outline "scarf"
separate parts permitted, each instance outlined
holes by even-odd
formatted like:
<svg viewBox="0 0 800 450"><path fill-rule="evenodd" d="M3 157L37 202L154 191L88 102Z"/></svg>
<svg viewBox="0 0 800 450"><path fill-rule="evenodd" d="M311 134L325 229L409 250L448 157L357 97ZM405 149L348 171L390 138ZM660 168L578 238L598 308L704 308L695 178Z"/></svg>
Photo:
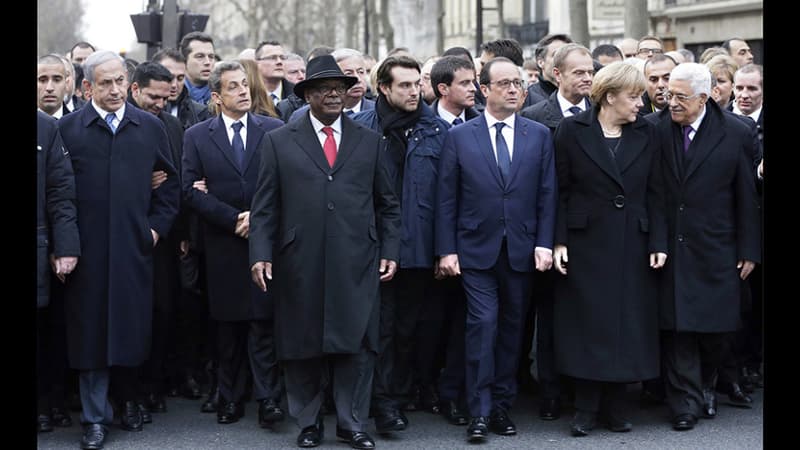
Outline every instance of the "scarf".
<svg viewBox="0 0 800 450"><path fill-rule="evenodd" d="M194 86L186 77L185 81L185 85L188 90L190 97L197 102L204 106L207 106L210 100L211 96L211 92L209 87L207 84L202 86Z"/></svg>
<svg viewBox="0 0 800 450"><path fill-rule="evenodd" d="M389 165L388 169L394 180L395 190L398 196L401 197L405 158L409 135L420 118L422 110L422 98L418 104L416 111L409 112L396 109L390 105L383 95L378 95L375 107L378 119L378 123L384 135L388 137L387 158Z"/></svg>

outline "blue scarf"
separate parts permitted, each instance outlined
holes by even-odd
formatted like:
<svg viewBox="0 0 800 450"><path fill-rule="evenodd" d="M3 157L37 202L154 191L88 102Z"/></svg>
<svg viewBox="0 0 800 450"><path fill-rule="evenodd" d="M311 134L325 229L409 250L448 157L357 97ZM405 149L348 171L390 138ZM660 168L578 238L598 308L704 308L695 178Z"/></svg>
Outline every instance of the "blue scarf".
<svg viewBox="0 0 800 450"><path fill-rule="evenodd" d="M209 87L207 84L202 86L196 86L191 83L188 78L188 77L184 79L186 88L188 89L190 97L202 105L206 106L210 100L211 96L211 92Z"/></svg>

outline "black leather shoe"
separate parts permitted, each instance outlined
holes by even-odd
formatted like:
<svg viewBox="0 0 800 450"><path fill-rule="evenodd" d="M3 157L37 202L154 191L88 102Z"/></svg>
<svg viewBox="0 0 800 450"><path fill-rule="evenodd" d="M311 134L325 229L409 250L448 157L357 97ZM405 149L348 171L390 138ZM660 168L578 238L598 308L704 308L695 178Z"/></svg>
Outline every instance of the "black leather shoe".
<svg viewBox="0 0 800 450"><path fill-rule="evenodd" d="M369 450L375 448L375 442L367 432L343 430L337 427L336 436L341 440L348 442L351 447L355 449Z"/></svg>
<svg viewBox="0 0 800 450"><path fill-rule="evenodd" d="M202 397L201 387L192 375L188 375L178 387L178 391L179 395L185 398L190 399L198 399Z"/></svg>
<svg viewBox="0 0 800 450"><path fill-rule="evenodd" d="M244 416L244 405L236 402L225 402L224 405L221 401L217 414L217 422L221 424L229 424L234 423Z"/></svg>
<svg viewBox="0 0 800 450"><path fill-rule="evenodd" d="M90 424L84 427L84 433L81 442L81 448L87 450L93 450L102 449L108 432L107 428L101 424Z"/></svg>
<svg viewBox="0 0 800 450"><path fill-rule="evenodd" d="M709 388L704 388L702 392L703 398L702 413L704 418L714 418L717 413L717 401L716 396L713 389Z"/></svg>
<svg viewBox="0 0 800 450"><path fill-rule="evenodd" d="M750 381L754 387L759 388L764 388L764 383L763 376L758 368L744 368L747 372L747 376Z"/></svg>
<svg viewBox="0 0 800 450"><path fill-rule="evenodd" d="M497 409L490 414L489 421L489 429L494 433L500 435L515 435L517 432L515 424L510 419L505 411Z"/></svg>
<svg viewBox="0 0 800 450"><path fill-rule="evenodd" d="M259 424L262 428L270 426L276 422L284 420L284 413L275 400L271 399L260 400L258 415Z"/></svg>
<svg viewBox="0 0 800 450"><path fill-rule="evenodd" d="M145 401L145 405L150 412L157 413L163 413L167 411L164 395L153 393L149 393Z"/></svg>
<svg viewBox="0 0 800 450"><path fill-rule="evenodd" d="M37 417L37 430L39 433L46 432L52 432L54 428L53 427L52 421L50 416L46 414L39 414Z"/></svg>
<svg viewBox="0 0 800 450"><path fill-rule="evenodd" d="M52 420L53 425L60 427L68 427L72 426L72 420L67 410L64 408L53 407L55 408L51 408L51 412L50 416Z"/></svg>
<svg viewBox="0 0 800 450"><path fill-rule="evenodd" d="M461 426L466 425L468 422L466 414L461 410L456 402L453 401L441 402L440 409L443 416L447 419L450 424Z"/></svg>
<svg viewBox="0 0 800 450"><path fill-rule="evenodd" d="M752 408L752 398L744 392L738 383L728 383L726 387L721 382L716 390L727 394L728 398L728 404L739 407L746 408Z"/></svg>
<svg viewBox="0 0 800 450"><path fill-rule="evenodd" d="M682 414L675 417L672 422L673 429L677 431L685 431L693 429L697 423L697 419L694 415L688 414Z"/></svg>
<svg viewBox="0 0 800 450"><path fill-rule="evenodd" d="M141 413L143 423L146 424L152 423L152 416L149 409L145 403L143 402L138 402L138 406Z"/></svg>
<svg viewBox="0 0 800 450"><path fill-rule="evenodd" d="M420 396L419 405L422 410L427 411L434 414L440 414L440 403L438 394L435 389L431 386L424 386L420 388Z"/></svg>
<svg viewBox="0 0 800 450"><path fill-rule="evenodd" d="M138 403L134 401L128 401L123 404L120 419L120 427L125 430L130 431L142 431L143 427L143 417Z"/></svg>
<svg viewBox="0 0 800 450"><path fill-rule="evenodd" d="M560 408L560 400L557 398L542 398L539 411L539 417L543 420L556 420L560 417L561 413Z"/></svg>
<svg viewBox="0 0 800 450"><path fill-rule="evenodd" d="M201 406L201 412L206 413L212 413L217 412L219 405L219 393L218 386L214 385L205 402Z"/></svg>
<svg viewBox="0 0 800 450"><path fill-rule="evenodd" d="M632 430L632 423L625 418L613 412L607 412L602 415L602 421L607 429L613 432L628 432Z"/></svg>
<svg viewBox="0 0 800 450"><path fill-rule="evenodd" d="M296 441L298 446L303 448L316 447L320 445L322 441L324 432L324 427L322 422L318 420L317 424L303 428L298 436Z"/></svg>
<svg viewBox="0 0 800 450"><path fill-rule="evenodd" d="M597 414L592 412L583 411L577 410L571 423L570 428L572 436L579 437L587 436L595 428L597 421Z"/></svg>
<svg viewBox="0 0 800 450"><path fill-rule="evenodd" d="M378 411L375 417L375 423L376 429L379 434L384 434L396 431L401 431L405 430L408 424L407 420L404 415L402 415L400 411L388 409L390 410L384 410Z"/></svg>
<svg viewBox="0 0 800 450"><path fill-rule="evenodd" d="M485 417L476 417L471 420L467 428L467 433L468 441L474 442L479 441L485 440L488 436L488 419Z"/></svg>

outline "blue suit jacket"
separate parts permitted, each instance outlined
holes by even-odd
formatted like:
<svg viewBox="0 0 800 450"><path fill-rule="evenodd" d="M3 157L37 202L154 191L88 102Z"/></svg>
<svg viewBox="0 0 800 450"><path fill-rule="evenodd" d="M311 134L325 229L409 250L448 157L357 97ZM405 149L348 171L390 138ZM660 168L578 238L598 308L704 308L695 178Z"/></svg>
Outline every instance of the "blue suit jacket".
<svg viewBox="0 0 800 450"><path fill-rule="evenodd" d="M502 182L490 138L485 115L481 116L462 125L450 129L441 154L437 189L435 223L436 232L435 247L437 255L458 254L460 268L485 270L495 265L499 254L505 229L510 265L514 271L530 272L534 270L533 255L535 247L553 248L554 231L557 205L557 186L552 141L549 130L543 125L522 117L516 116L514 131L515 135L510 179L506 187Z"/></svg>

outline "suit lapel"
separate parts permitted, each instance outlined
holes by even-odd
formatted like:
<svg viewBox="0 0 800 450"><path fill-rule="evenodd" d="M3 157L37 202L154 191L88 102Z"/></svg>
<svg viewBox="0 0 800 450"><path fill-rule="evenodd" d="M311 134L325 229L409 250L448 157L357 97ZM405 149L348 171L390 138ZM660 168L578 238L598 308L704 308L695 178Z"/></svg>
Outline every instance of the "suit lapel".
<svg viewBox="0 0 800 450"><path fill-rule="evenodd" d="M220 114L216 119L209 122L209 133L213 142L217 145L220 151L233 167L240 173L242 173L238 163L237 159L233 154L233 149L228 139L226 128Z"/></svg>
<svg viewBox="0 0 800 450"><path fill-rule="evenodd" d="M242 169L242 173L245 173L254 155L257 151L259 145L265 133L261 127L262 123L262 120L253 114L248 114L247 137L247 141L245 145L245 161Z"/></svg>
<svg viewBox="0 0 800 450"><path fill-rule="evenodd" d="M579 145L589 158L593 161L606 173L622 187L624 188L623 182L618 167L611 154L596 118L596 110L592 110L592 114L586 123L586 116L576 119L576 123L583 126L577 128L577 134L576 139Z"/></svg>
<svg viewBox="0 0 800 450"><path fill-rule="evenodd" d="M358 126L347 115L343 114L341 116L342 132L342 138L337 153L332 172L336 172L341 167L354 151L355 148L359 145L363 135L358 128Z"/></svg>
<svg viewBox="0 0 800 450"><path fill-rule="evenodd" d="M719 111L706 104L706 115L689 146L687 152L691 154L684 172L684 180L689 178L698 167L710 154L717 146L719 142L723 137L723 126Z"/></svg>
<svg viewBox="0 0 800 450"><path fill-rule="evenodd" d="M499 171L489 135L488 125L484 115L481 115L478 119L471 121L476 142L477 142L479 151L484 157L499 186L503 187L503 183Z"/></svg>
<svg viewBox="0 0 800 450"><path fill-rule="evenodd" d="M325 173L329 173L331 169L324 155L324 152L311 123L309 116L306 114L301 119L293 121L285 126L292 126L291 130L294 132L294 138L296 142L300 147L319 168Z"/></svg>
<svg viewBox="0 0 800 450"><path fill-rule="evenodd" d="M673 128L673 123L668 108L658 113L660 118L657 123L658 135L662 137L662 158L666 160L675 178L679 182L683 181L680 175L681 172L677 158L675 136L675 132Z"/></svg>
<svg viewBox="0 0 800 450"><path fill-rule="evenodd" d="M617 164L620 173L624 173L625 171L645 149L648 143L648 137L644 132L647 125L642 119L632 124L625 125L623 129L622 139L620 143L620 148L623 149L617 156Z"/></svg>
<svg viewBox="0 0 800 450"><path fill-rule="evenodd" d="M515 115L514 134L514 142L513 155L511 162L509 181L508 186L514 181L520 166L524 160L526 152L529 146L529 142L527 137L528 133L528 125L519 119L519 116Z"/></svg>

